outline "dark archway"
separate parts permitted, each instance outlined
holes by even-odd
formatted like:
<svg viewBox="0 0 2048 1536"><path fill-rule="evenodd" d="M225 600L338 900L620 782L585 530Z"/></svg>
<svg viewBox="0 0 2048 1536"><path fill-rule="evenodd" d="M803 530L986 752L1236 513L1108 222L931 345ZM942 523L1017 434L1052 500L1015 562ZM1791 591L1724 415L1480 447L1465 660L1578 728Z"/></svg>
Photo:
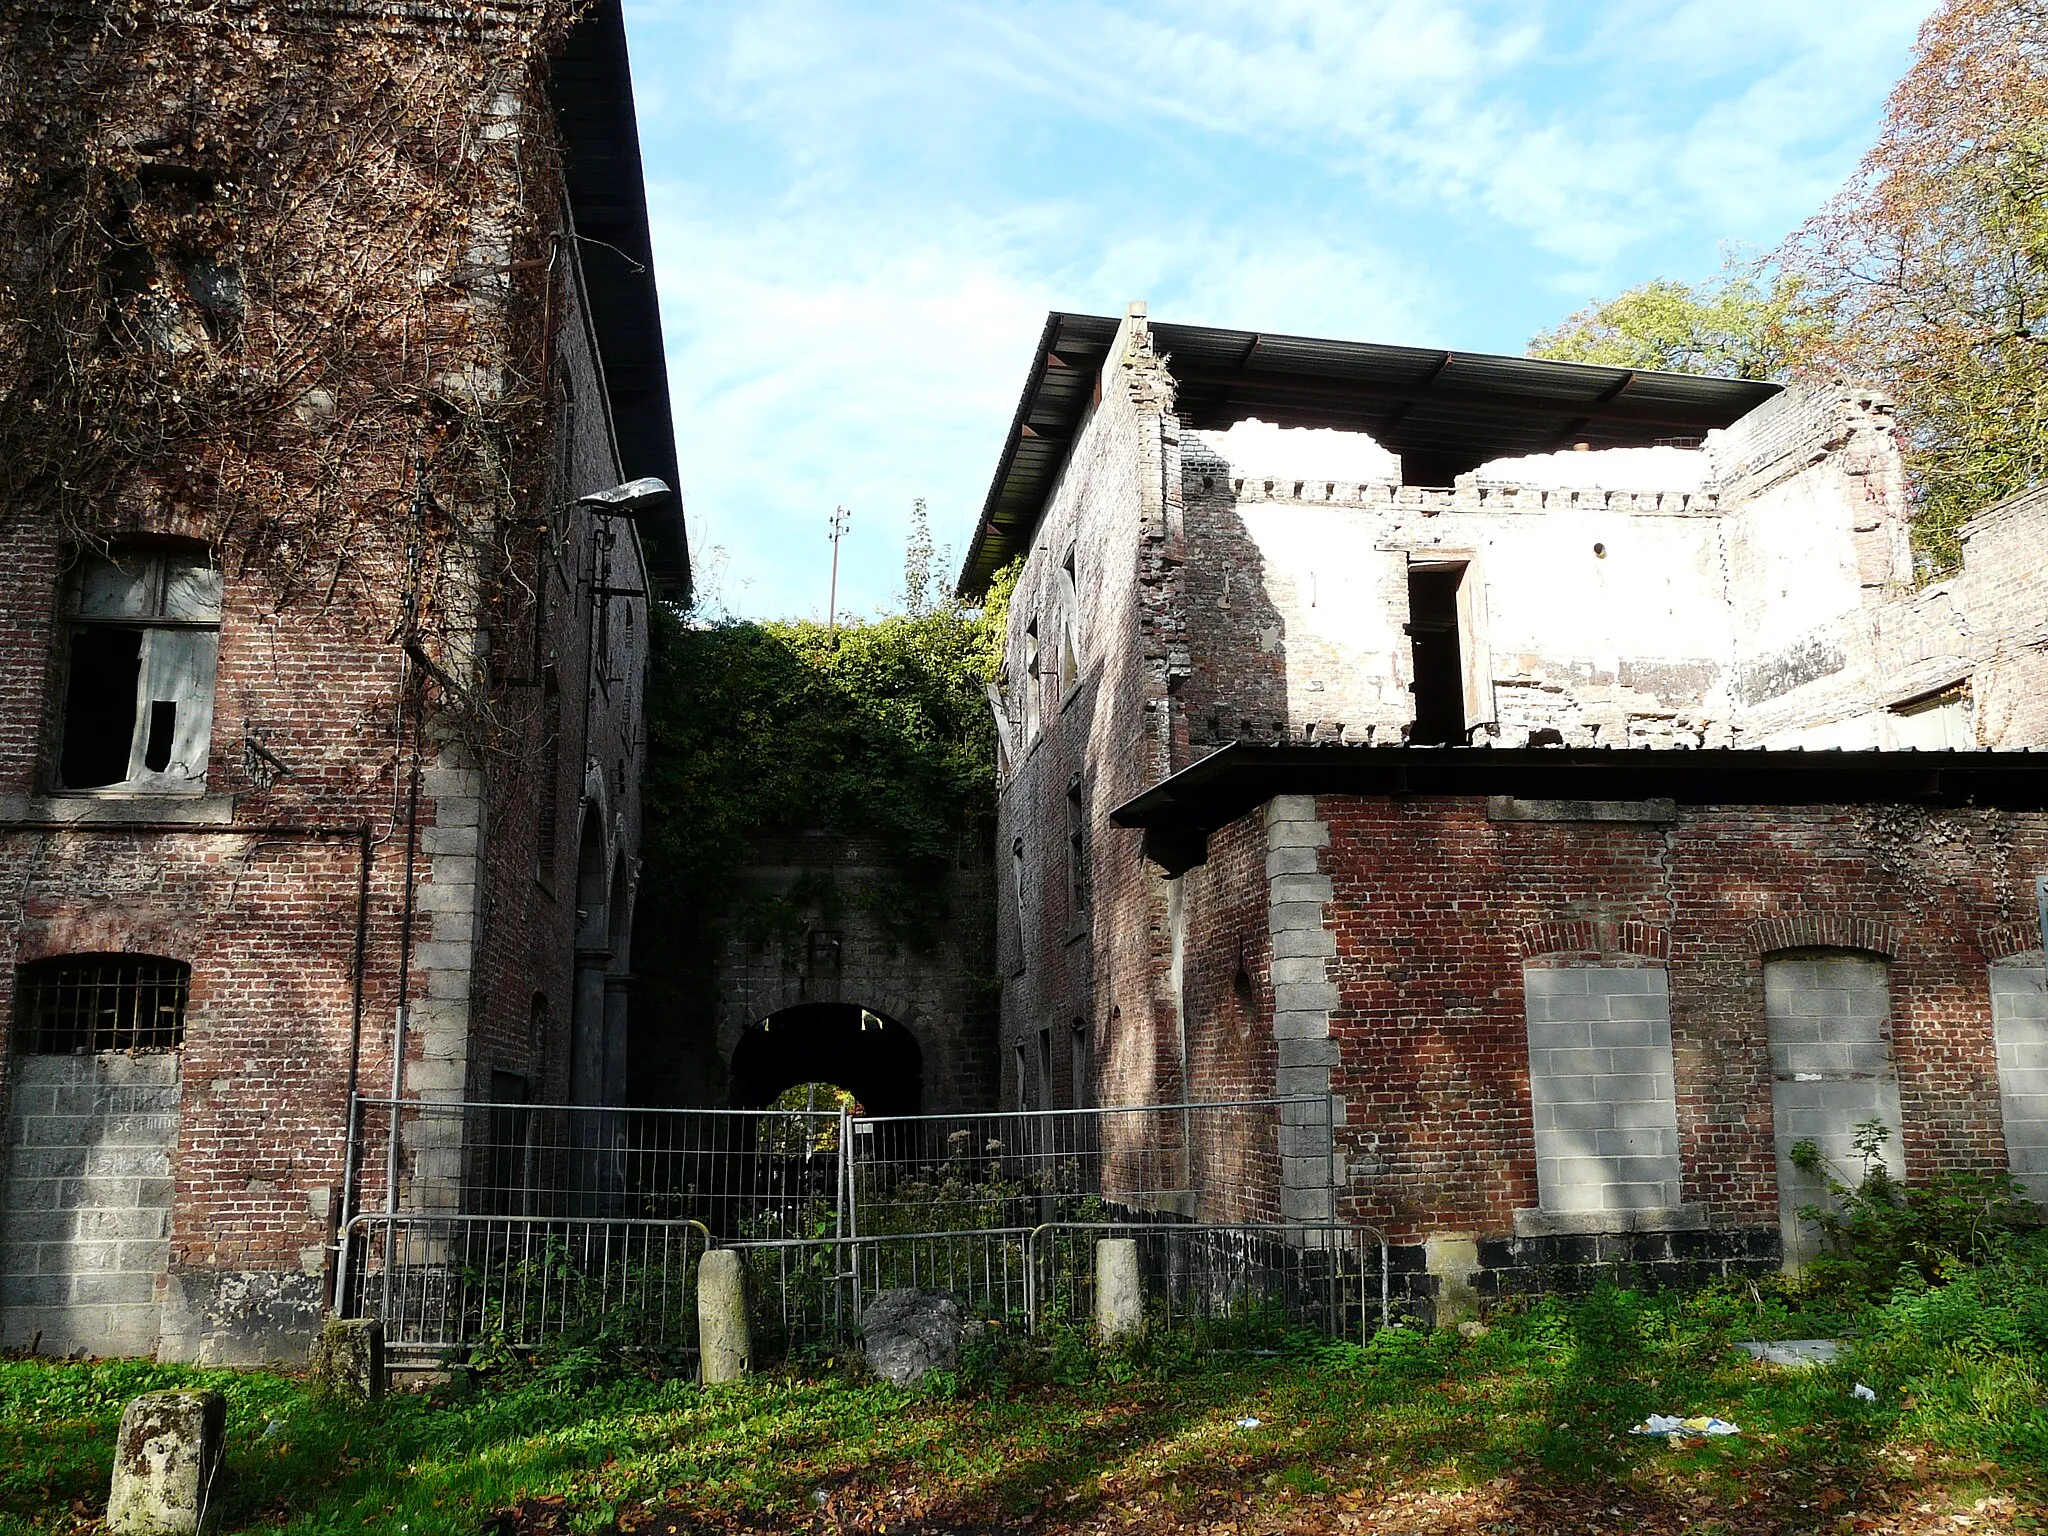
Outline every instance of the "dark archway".
<svg viewBox="0 0 2048 1536"><path fill-rule="evenodd" d="M900 1024L854 1004L806 1003L783 1009L745 1031L733 1052L730 1101L735 1108L767 1108L784 1089L810 1081L832 1082L853 1093L868 1114L885 1116L920 1113L922 1096L923 1054L911 1032Z"/></svg>

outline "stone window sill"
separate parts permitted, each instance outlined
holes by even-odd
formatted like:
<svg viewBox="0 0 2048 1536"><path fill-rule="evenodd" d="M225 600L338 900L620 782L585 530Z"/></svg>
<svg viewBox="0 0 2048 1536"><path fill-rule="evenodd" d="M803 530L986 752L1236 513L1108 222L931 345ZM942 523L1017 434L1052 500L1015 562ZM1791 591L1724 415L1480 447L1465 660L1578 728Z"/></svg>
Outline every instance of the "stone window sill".
<svg viewBox="0 0 2048 1536"><path fill-rule="evenodd" d="M37 795L0 794L0 825L57 827L82 824L167 824L201 826L228 825L233 819L235 796L225 794L202 795L138 794L100 795Z"/></svg>
<svg viewBox="0 0 2048 1536"><path fill-rule="evenodd" d="M1683 1205L1634 1211L1552 1212L1535 1209L1516 1210L1513 1214L1514 1235L1519 1238L1614 1235L1635 1232L1704 1231L1709 1225L1706 1207L1696 1204Z"/></svg>

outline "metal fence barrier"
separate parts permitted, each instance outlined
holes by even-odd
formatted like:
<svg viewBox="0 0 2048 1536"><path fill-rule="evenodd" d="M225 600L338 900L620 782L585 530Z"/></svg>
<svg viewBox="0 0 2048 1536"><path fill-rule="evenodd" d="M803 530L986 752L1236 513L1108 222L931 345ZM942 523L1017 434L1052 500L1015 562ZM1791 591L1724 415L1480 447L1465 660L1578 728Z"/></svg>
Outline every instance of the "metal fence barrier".
<svg viewBox="0 0 2048 1536"><path fill-rule="evenodd" d="M343 1313L380 1316L394 1354L430 1355L494 1345L521 1350L609 1331L670 1353L694 1347L695 1263L709 1245L743 1252L763 1344L846 1343L856 1334L867 1297L898 1286L950 1291L971 1314L1028 1331L1093 1310L1093 1242L1104 1235L1136 1237L1148 1301L1168 1323L1258 1308L1337 1337L1357 1337L1388 1315L1387 1245L1378 1233L1334 1223L1332 1121L1327 1097L899 1118L802 1111L649 1110L359 1099L352 1108L336 1296Z"/></svg>

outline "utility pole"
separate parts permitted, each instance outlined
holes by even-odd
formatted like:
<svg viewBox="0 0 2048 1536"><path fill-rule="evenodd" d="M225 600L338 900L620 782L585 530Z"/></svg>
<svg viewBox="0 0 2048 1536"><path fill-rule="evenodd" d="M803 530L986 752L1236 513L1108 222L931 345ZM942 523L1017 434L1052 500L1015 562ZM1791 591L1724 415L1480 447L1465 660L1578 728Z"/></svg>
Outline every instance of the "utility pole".
<svg viewBox="0 0 2048 1536"><path fill-rule="evenodd" d="M846 532L850 519L850 510L839 505L832 514L830 540L832 547L831 575L828 602L828 644L836 642L836 585L840 543Z"/></svg>

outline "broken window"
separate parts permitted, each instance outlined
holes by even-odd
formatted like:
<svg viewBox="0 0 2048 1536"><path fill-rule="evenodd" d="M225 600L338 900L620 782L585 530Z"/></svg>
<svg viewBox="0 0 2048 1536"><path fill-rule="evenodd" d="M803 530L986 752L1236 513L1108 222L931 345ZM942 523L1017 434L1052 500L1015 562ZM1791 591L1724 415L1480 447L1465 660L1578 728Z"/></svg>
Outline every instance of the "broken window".
<svg viewBox="0 0 2048 1536"><path fill-rule="evenodd" d="M98 954L68 956L25 964L17 973L15 1041L20 1052L36 1055L81 1055L112 1051L139 1052L176 1050L181 1046L189 991L190 967L177 961L137 955Z"/></svg>
<svg viewBox="0 0 2048 1536"><path fill-rule="evenodd" d="M1062 700L1079 682L1078 645L1078 597L1074 551L1070 549L1058 573L1062 608L1058 659L1058 683Z"/></svg>
<svg viewBox="0 0 2048 1536"><path fill-rule="evenodd" d="M1083 928L1092 897L1089 864L1088 830L1084 786L1079 774L1070 779L1066 794L1068 886L1070 933L1078 933Z"/></svg>
<svg viewBox="0 0 2048 1536"><path fill-rule="evenodd" d="M204 552L127 549L110 558L80 557L67 592L68 661L58 775L64 788L172 792L202 788L210 749L222 589L221 575Z"/></svg>
<svg viewBox="0 0 2048 1536"><path fill-rule="evenodd" d="M1467 741L1463 657L1460 641L1459 590L1466 569L1462 566L1415 566L1408 571L1410 617L1406 629L1412 644L1414 713L1410 743L1463 745Z"/></svg>
<svg viewBox="0 0 2048 1536"><path fill-rule="evenodd" d="M1039 737L1042 682L1037 626L1035 621L1027 627L1024 639L1025 657L1024 743L1027 748Z"/></svg>

